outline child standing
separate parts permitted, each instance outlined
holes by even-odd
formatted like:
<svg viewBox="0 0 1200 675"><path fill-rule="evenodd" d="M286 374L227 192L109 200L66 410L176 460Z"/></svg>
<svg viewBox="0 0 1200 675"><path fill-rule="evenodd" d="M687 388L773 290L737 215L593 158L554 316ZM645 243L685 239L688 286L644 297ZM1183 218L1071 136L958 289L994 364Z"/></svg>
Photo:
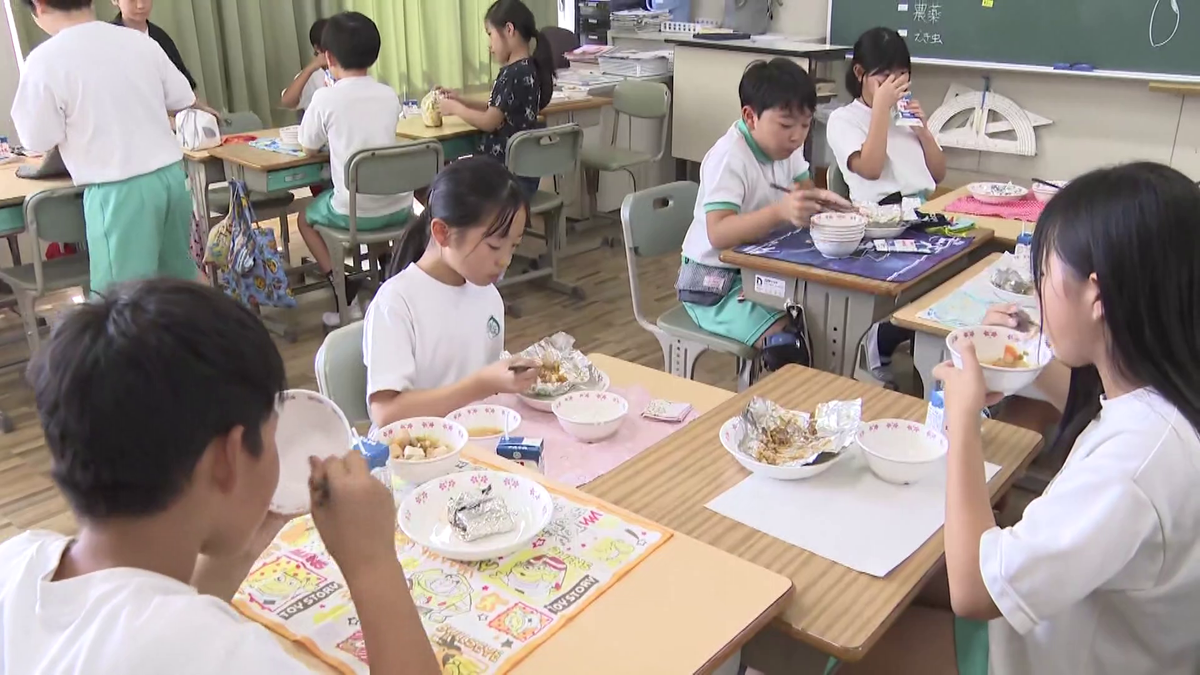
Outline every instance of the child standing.
<svg viewBox="0 0 1200 675"><path fill-rule="evenodd" d="M430 189L427 208L420 222L412 226L392 257L389 271L394 274L380 289L367 312L364 334L364 358L367 369L367 392L372 421L379 427L412 416L443 416L456 409L498 393L516 393L528 389L536 380L536 369L513 372L512 365L531 365L519 360L501 360L504 343L504 303L495 285L506 269L521 240L528 218L528 202L516 180L507 169L489 157L475 156L455 162L438 175Z"/></svg>
<svg viewBox="0 0 1200 675"><path fill-rule="evenodd" d="M507 143L512 136L521 131L540 128L539 114L551 101L554 79L554 60L549 40L537 29L534 14L521 0L496 0L485 14L485 25L489 38L489 50L502 65L487 104L465 100L453 91L444 91L446 98L440 103L443 114L458 116L471 125L485 132L480 144L480 152L502 163L506 161ZM518 177L519 182L529 198L536 193L540 179L533 177ZM531 50L530 43L536 40L535 49Z"/></svg>
<svg viewBox="0 0 1200 675"><path fill-rule="evenodd" d="M683 260L678 287L686 311L702 329L750 345L760 344L762 338L784 328L783 313L742 299L739 270L719 261L721 250L759 241L787 222L797 227L807 226L810 216L825 209L848 209L850 204L831 192L815 189L802 151L816 106L816 87L804 69L786 58L754 62L744 72L738 89L743 115L707 153L701 165L701 182L694 218L682 245ZM695 285L688 280L702 280Z"/></svg>
<svg viewBox="0 0 1200 675"><path fill-rule="evenodd" d="M169 114L195 105L196 99L185 77L177 70L158 45L136 31L96 20L91 0L26 0L39 26L52 37L29 53L12 108L12 119L24 147L45 152L57 146L75 184L86 185L84 200L92 290L102 292L119 281L157 276L198 279L200 274L189 252L192 204L182 163L182 150L170 127Z"/></svg>
<svg viewBox="0 0 1200 675"><path fill-rule="evenodd" d="M259 318L218 291L195 282L159 279L115 286L105 298L72 310L31 364L29 376L52 459L51 473L81 526L73 539L47 531L27 532L0 545L0 668L7 673L87 672L96 674L149 675L179 671L216 675L310 673L309 667L291 658L267 629L242 618L227 604L252 565L286 520L267 511L279 477L275 406L286 380L282 358ZM328 498L316 494L312 516L326 546L344 574L359 613L373 672L432 675L440 672L394 552L395 513L390 491L371 476L362 457L355 453L344 459L312 460L314 480L328 484Z"/></svg>
<svg viewBox="0 0 1200 675"><path fill-rule="evenodd" d="M328 21L323 18L314 22L310 28L309 38L313 53L312 59L281 94L281 107L298 111L302 118L304 110L310 105L313 95L328 84L333 84L333 78L328 69L328 64L322 44L323 31Z"/></svg>
<svg viewBox="0 0 1200 675"><path fill-rule="evenodd" d="M165 30L149 20L153 7L153 0L110 0L119 10L112 23L139 31L157 43L172 63L187 80L190 88L195 91L197 83L187 67L175 43ZM198 101L193 107L207 112L220 119L220 112Z"/></svg>
<svg viewBox="0 0 1200 675"><path fill-rule="evenodd" d="M930 650L906 651L899 644L943 642L941 650L963 675L998 674L1192 675L1200 670L1200 478L1200 323L1195 304L1200 294L1199 234L1194 226L1200 189L1184 174L1162 165L1142 163L1095 171L1073 181L1048 204L1035 229L1032 256L1044 327L1057 359L1040 374L1037 386L1064 412L1056 443L1071 451L1060 473L1013 528L1000 528L995 523L984 478L979 409L991 401L973 348L964 349L962 370L943 363L933 373L945 382L946 419L949 430L945 535L945 559L955 623L948 614L923 612L930 639L898 639L867 658L880 669L849 672L943 673L930 667ZM989 318L996 325L1010 325L1011 316L998 313Z"/></svg>
<svg viewBox="0 0 1200 675"><path fill-rule="evenodd" d="M320 193L298 219L298 229L321 271L332 281L333 262L328 246L313 225L349 229L349 194L346 184L346 167L354 153L365 149L392 146L397 143L395 134L401 104L395 91L371 77L367 72L379 56L381 40L378 28L371 19L358 12L343 12L328 19L321 41L335 85L316 90L301 124L300 141L307 153L315 154L328 144L334 189ZM412 216L412 193L394 195L360 195L357 199L357 229L364 232L409 223ZM355 314L360 314L356 299L361 282L348 278L346 286L346 299ZM340 325L339 312L325 313L323 320L328 327Z"/></svg>

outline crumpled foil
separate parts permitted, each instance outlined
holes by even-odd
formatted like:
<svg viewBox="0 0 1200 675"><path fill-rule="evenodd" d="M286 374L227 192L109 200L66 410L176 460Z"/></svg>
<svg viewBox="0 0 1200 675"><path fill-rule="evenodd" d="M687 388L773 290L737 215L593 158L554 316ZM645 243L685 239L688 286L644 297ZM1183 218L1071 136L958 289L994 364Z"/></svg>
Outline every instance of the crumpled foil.
<svg viewBox="0 0 1200 675"><path fill-rule="evenodd" d="M884 226L892 226L897 225L902 221L903 211L900 205L880 205L865 203L856 203L855 206L857 211L869 219L871 225Z"/></svg>
<svg viewBox="0 0 1200 675"><path fill-rule="evenodd" d="M492 494L492 485L479 489L469 489L451 499L447 507L448 521L456 534L462 541L469 542L492 535L505 533L514 530L516 525L513 515L503 498Z"/></svg>
<svg viewBox="0 0 1200 675"><path fill-rule="evenodd" d="M1033 281L1014 266L998 266L993 270L990 281L993 286L1010 293L1032 297L1034 293Z"/></svg>
<svg viewBox="0 0 1200 675"><path fill-rule="evenodd" d="M574 348L575 338L564 332L559 332L534 344L520 352L517 356L534 360L541 364L538 382L525 393L539 397L557 397L576 389L589 388L592 384L600 382L601 378L598 370L583 353ZM556 366L564 381L543 381L541 374Z"/></svg>
<svg viewBox="0 0 1200 675"><path fill-rule="evenodd" d="M813 413L788 410L767 399L756 397L751 400L741 415L740 435L737 446L739 451L760 462L777 466L793 467L824 463L833 459L854 441L861 422L862 412L862 400L842 401L831 401L819 404Z"/></svg>

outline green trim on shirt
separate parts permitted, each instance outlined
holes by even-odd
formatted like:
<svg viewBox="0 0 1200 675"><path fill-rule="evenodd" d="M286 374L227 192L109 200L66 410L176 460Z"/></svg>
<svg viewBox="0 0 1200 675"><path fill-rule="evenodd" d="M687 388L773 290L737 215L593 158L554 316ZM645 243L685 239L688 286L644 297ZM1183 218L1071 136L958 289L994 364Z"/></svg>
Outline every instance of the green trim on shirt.
<svg viewBox="0 0 1200 675"><path fill-rule="evenodd" d="M730 202L711 202L704 205L704 210L705 214L717 211L732 211L735 213L740 213L740 205Z"/></svg>
<svg viewBox="0 0 1200 675"><path fill-rule="evenodd" d="M793 178L793 183L801 183L807 181L811 179L811 171L807 170Z"/></svg>
<svg viewBox="0 0 1200 675"><path fill-rule="evenodd" d="M774 161L761 148L753 137L744 120L739 120L736 124L737 129L740 131L744 139L758 162L762 164L769 164Z"/></svg>

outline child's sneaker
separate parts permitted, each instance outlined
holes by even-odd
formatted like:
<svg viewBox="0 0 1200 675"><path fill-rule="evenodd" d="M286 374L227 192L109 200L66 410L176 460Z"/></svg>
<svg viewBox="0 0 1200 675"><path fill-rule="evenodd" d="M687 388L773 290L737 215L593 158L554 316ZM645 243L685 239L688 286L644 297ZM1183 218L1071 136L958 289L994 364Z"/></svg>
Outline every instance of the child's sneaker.
<svg viewBox="0 0 1200 675"><path fill-rule="evenodd" d="M364 319L364 312L358 298L355 298L348 306L350 323ZM323 324L330 329L342 326L339 312L325 312L322 316Z"/></svg>

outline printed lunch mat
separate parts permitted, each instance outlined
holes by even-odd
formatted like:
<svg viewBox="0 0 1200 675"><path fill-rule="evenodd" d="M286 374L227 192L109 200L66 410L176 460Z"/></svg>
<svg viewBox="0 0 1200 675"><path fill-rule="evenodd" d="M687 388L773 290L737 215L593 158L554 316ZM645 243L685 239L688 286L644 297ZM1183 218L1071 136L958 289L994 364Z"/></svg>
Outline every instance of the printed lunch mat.
<svg viewBox="0 0 1200 675"><path fill-rule="evenodd" d="M995 268L994 264L950 294L919 313L917 317L939 323L951 330L981 324L989 307L1009 301L1001 297L989 281L992 272ZM1040 315L1036 298L1030 298L1017 304L1035 319Z"/></svg>
<svg viewBox="0 0 1200 675"><path fill-rule="evenodd" d="M858 250L848 258L836 259L826 258L816 249L808 230L788 227L771 235L765 243L736 247L736 252L889 282L901 283L917 278L945 260L962 252L971 242L971 238L937 235L911 229L900 238L930 243L935 253L925 255L910 253L882 253L870 248L871 242L865 240Z"/></svg>
<svg viewBox="0 0 1200 675"><path fill-rule="evenodd" d="M565 496L548 486L556 505L551 523L526 549L500 559L475 563L450 561L426 550L397 531L396 548L415 604L443 671L460 675L478 675L507 672L670 537L670 533L629 515L615 515ZM348 675L369 674L368 659L358 617L343 577L324 547L310 515L289 522L257 562L233 600L234 606L247 616L291 640L302 643L325 662ZM452 473L430 490L456 480ZM461 463L460 469L492 468Z"/></svg>

